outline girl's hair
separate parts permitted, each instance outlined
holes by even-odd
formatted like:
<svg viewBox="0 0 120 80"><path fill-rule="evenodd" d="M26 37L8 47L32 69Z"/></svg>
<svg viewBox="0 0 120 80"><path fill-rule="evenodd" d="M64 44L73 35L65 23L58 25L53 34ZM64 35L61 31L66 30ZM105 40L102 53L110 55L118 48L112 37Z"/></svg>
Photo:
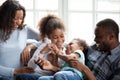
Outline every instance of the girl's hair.
<svg viewBox="0 0 120 80"><path fill-rule="evenodd" d="M0 33L1 31L0 35L0 39L5 42L8 38L9 39L12 29L13 25L14 27L14 22L13 21L15 17L16 11L18 10L22 10L23 12L23 19L21 25L19 25L18 29L23 29L23 27L26 27L22 24L24 23L24 19L26 14L25 9L23 6L21 6L19 2L15 0L6 0L0 7Z"/></svg>
<svg viewBox="0 0 120 80"><path fill-rule="evenodd" d="M61 29L65 31L65 27L63 21L58 17L54 15L48 14L47 16L43 17L40 21L38 25L39 30L41 34L41 38L44 42L44 38L47 37L49 38L50 34L52 34L53 31L57 29Z"/></svg>
<svg viewBox="0 0 120 80"><path fill-rule="evenodd" d="M72 39L76 41L78 45L83 47L83 52L85 55L88 51L88 45L85 40L78 38L74 38L76 39Z"/></svg>

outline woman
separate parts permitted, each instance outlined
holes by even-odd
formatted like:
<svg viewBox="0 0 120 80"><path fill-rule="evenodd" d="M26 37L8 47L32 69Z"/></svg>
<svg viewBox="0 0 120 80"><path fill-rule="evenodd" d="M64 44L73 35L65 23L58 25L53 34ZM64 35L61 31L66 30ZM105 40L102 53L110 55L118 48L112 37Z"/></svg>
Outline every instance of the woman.
<svg viewBox="0 0 120 80"><path fill-rule="evenodd" d="M23 25L25 16L26 15L25 8L19 4L19 2L15 0L6 0L0 7L0 76L8 77L9 78L13 78L14 76L14 75L25 72L30 72L28 73L34 72L32 68L27 67L19 68L24 65L21 62L21 60L30 59L29 54L22 54L22 56L20 59L21 54L25 47L27 42L27 39L34 39L38 40L39 39L38 34L39 36L38 32L25 25Z"/></svg>

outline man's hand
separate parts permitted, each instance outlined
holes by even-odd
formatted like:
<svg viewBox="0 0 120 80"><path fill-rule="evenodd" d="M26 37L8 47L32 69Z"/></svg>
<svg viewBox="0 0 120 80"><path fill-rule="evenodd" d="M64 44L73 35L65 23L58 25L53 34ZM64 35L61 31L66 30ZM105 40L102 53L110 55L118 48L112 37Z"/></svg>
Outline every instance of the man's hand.
<svg viewBox="0 0 120 80"><path fill-rule="evenodd" d="M78 60L69 60L69 64L73 67L79 70L79 71L83 71L84 70L84 66L85 66L83 63Z"/></svg>

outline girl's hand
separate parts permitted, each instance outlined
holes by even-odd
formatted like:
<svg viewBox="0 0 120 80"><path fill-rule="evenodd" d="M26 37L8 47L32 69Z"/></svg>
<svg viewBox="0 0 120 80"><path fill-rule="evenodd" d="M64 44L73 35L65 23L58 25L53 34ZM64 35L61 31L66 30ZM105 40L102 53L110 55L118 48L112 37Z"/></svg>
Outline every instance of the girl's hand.
<svg viewBox="0 0 120 80"><path fill-rule="evenodd" d="M39 57L37 61L34 62L41 68L41 69L46 70L54 71L55 72L60 70L60 68L52 65L49 61L43 58L41 58Z"/></svg>
<svg viewBox="0 0 120 80"><path fill-rule="evenodd" d="M47 60L43 58L40 58L40 56L36 62L36 60L34 61L41 69L46 70L51 70L53 65Z"/></svg>
<svg viewBox="0 0 120 80"><path fill-rule="evenodd" d="M42 54L46 53L52 50L53 46L53 44L51 43L47 44L40 52Z"/></svg>

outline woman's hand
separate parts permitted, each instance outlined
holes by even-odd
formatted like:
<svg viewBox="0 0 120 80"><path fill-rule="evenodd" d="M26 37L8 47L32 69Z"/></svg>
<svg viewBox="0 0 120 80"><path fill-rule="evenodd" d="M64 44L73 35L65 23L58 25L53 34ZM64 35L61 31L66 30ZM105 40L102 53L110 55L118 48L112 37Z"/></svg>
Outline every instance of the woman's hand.
<svg viewBox="0 0 120 80"><path fill-rule="evenodd" d="M37 48L33 45L29 45L27 46L26 46L21 55L21 60L23 64L27 64L31 57L30 54L31 50Z"/></svg>
<svg viewBox="0 0 120 80"><path fill-rule="evenodd" d="M34 73L35 72L33 68L31 67L23 67L19 69L15 69L14 71L14 75L20 74L23 73Z"/></svg>

